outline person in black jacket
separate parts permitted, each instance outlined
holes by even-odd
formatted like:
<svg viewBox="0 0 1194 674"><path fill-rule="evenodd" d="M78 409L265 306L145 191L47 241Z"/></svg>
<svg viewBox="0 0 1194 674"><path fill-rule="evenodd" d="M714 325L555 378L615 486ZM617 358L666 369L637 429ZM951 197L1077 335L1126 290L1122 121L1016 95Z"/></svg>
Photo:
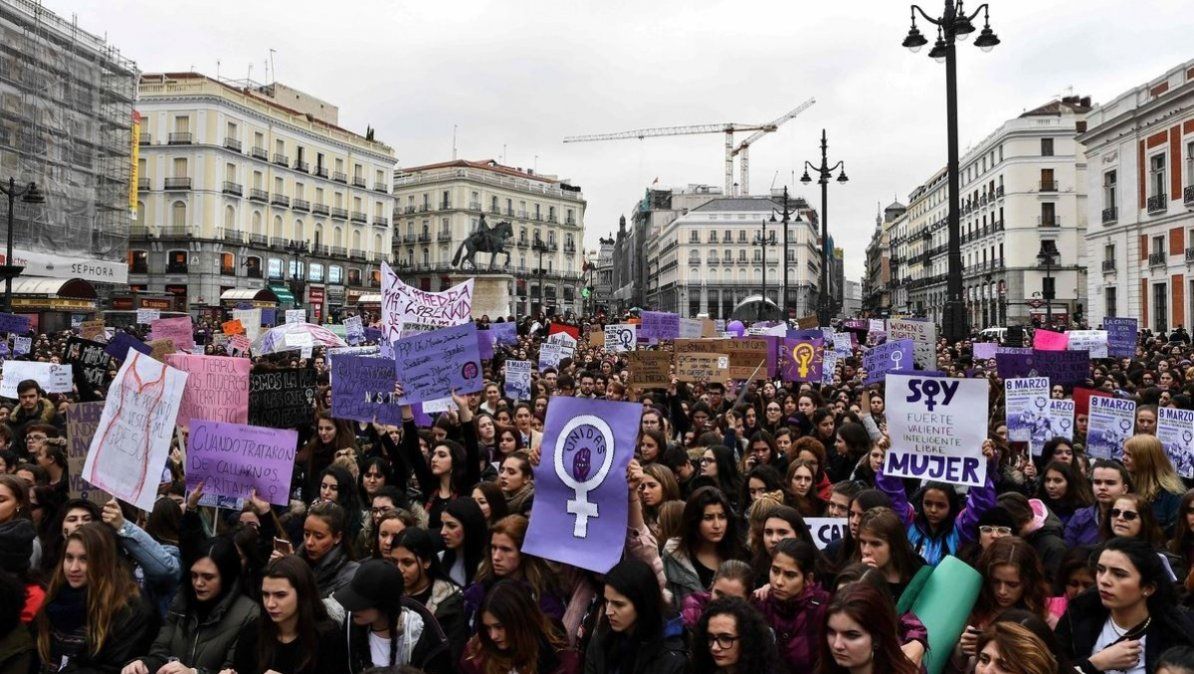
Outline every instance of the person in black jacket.
<svg viewBox="0 0 1194 674"><path fill-rule="evenodd" d="M680 674L687 668L687 651L683 637L683 624L679 616L665 617L666 605L653 569L638 559L626 559L612 568L605 576L604 611L594 637L589 643L585 653L584 674Z"/></svg>
<svg viewBox="0 0 1194 674"><path fill-rule="evenodd" d="M416 601L404 598L404 577L394 565L376 558L362 563L350 583L336 592L333 598L351 614L345 622L346 639L348 646L347 660L351 674L357 674L372 667L395 668L404 665L412 665L430 674L447 674L452 671L451 653L446 635L430 611ZM388 654L382 661L378 661L375 648L379 643Z"/></svg>
<svg viewBox="0 0 1194 674"><path fill-rule="evenodd" d="M1178 603L1173 585L1157 552L1143 541L1120 537L1108 541L1099 554L1096 569L1096 586L1074 598L1057 626L1057 635L1062 654L1083 672L1089 674L1117 670L1132 674L1157 671L1159 656L1170 647L1194 645L1194 622Z"/></svg>

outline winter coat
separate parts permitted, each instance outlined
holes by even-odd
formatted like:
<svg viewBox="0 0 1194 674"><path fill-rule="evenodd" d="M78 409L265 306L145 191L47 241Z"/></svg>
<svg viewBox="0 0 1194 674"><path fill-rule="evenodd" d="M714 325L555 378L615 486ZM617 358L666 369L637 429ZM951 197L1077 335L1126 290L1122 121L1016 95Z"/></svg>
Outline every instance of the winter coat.
<svg viewBox="0 0 1194 674"><path fill-rule="evenodd" d="M892 500L892 509L901 519L907 528L908 538L913 548L928 565L935 566L947 555L956 555L961 547L978 539L978 521L985 512L996 505L996 495L993 479L994 470L989 467L984 485L980 487L971 487L966 498L966 505L957 513L953 523L944 533L934 533L929 531L926 524L918 518L915 507L909 503L901 478L885 475L881 469L875 476L876 487L883 491Z"/></svg>
<svg viewBox="0 0 1194 674"><path fill-rule="evenodd" d="M1089 662L1096 642L1109 616L1109 611L1102 605L1097 588L1091 588L1071 600L1055 631L1061 654L1076 668L1088 674L1101 674ZM1153 615L1145 634L1144 662L1146 671L1153 672L1157 670L1157 660L1164 651L1175 646L1194 646L1194 621L1186 610L1175 607L1164 615Z"/></svg>
<svg viewBox="0 0 1194 674"><path fill-rule="evenodd" d="M694 564L685 551L680 548L680 538L673 538L665 544L662 556L664 573L667 580L667 589L672 594L674 605L681 605L686 597L693 593L704 591Z"/></svg>
<svg viewBox="0 0 1194 674"><path fill-rule="evenodd" d="M349 560L343 548L338 546L329 551L319 562L312 562L308 559L304 546L299 546L299 555L310 564L315 575L321 598L328 598L337 590L351 582L359 566L357 562Z"/></svg>
<svg viewBox="0 0 1194 674"><path fill-rule="evenodd" d="M258 605L242 593L239 584L235 584L201 621L196 610L190 608L185 592L179 592L170 606L165 623L146 656L140 659L152 674L173 657L202 674L214 674L232 666L234 650L242 633L260 613Z"/></svg>
<svg viewBox="0 0 1194 674"><path fill-rule="evenodd" d="M680 615L685 627L690 630L695 630L702 615L711 599L711 593L704 591L691 593L683 600Z"/></svg>
<svg viewBox="0 0 1194 674"><path fill-rule="evenodd" d="M124 550L135 563L134 575L145 594L158 610L160 616L166 616L170 606L179 589L182 575L181 566L181 556L178 546L160 543L141 528L126 520L116 535Z"/></svg>
<svg viewBox="0 0 1194 674"><path fill-rule="evenodd" d="M33 671L33 665L36 660L36 645L29 629L23 624L17 624L9 633L0 639L0 671L9 674L27 674Z"/></svg>
<svg viewBox="0 0 1194 674"><path fill-rule="evenodd" d="M27 412L19 405L13 409L6 423L12 431L12 439L9 448L20 456L27 456L28 450L25 441L25 427L32 424L47 424L55 426L60 432L64 433L66 429L65 420L57 411L54 405L47 398L40 398L37 407L31 412Z"/></svg>
<svg viewBox="0 0 1194 674"><path fill-rule="evenodd" d="M1035 515L1031 526L1036 529L1022 536L1037 552L1048 578L1054 578L1067 551L1067 547L1063 538L1064 532L1060 519L1045 508L1044 504L1035 499L1030 499Z"/></svg>
<svg viewBox="0 0 1194 674"><path fill-rule="evenodd" d="M450 674L453 670L450 648L447 637L431 612L424 606L411 598L402 598L402 622L396 656L395 666L410 665L430 674ZM368 641L370 626L357 626L349 615L345 620L348 665L352 674L357 674L374 666Z"/></svg>
<svg viewBox="0 0 1194 674"><path fill-rule="evenodd" d="M635 651L634 670L626 671L618 671L617 674L683 674L687 668L688 658L687 648L684 639L684 626L679 616L665 622L661 636L649 642L629 645ZM607 629L598 632L597 636L590 641L585 653L583 674L607 674L607 652L604 644L611 636Z"/></svg>
<svg viewBox="0 0 1194 674"><path fill-rule="evenodd" d="M457 586L448 581L437 579L433 581L431 595L428 600L426 607L433 615L447 637L451 651L451 662L458 662L465 644L470 636L468 620L464 610L463 594Z"/></svg>
<svg viewBox="0 0 1194 674"><path fill-rule="evenodd" d="M787 665L791 674L811 674L816 670L817 658L825 620L825 615L830 597L828 593L816 584L806 586L802 593L793 599L781 601L777 599L772 591L765 600L753 602L773 631L780 657Z"/></svg>
<svg viewBox="0 0 1194 674"><path fill-rule="evenodd" d="M68 663L58 670L57 674L115 674L137 654L146 652L157 632L160 618L154 606L143 595L134 599L114 616L109 633L98 653L91 655L91 644L85 641L80 652L69 659Z"/></svg>
<svg viewBox="0 0 1194 674"><path fill-rule="evenodd" d="M1076 510L1065 525L1064 532L1064 542L1067 547L1085 546L1089 547L1097 545L1100 541L1100 517L1098 503Z"/></svg>
<svg viewBox="0 0 1194 674"><path fill-rule="evenodd" d="M484 581L478 581L471 584L463 591L463 598L464 612L468 622L470 634L475 634L480 628L480 607L496 580ZM552 592L547 591L540 593L538 604L541 611L547 616L555 620L562 620L565 610L565 606L559 597Z"/></svg>
<svg viewBox="0 0 1194 674"><path fill-rule="evenodd" d="M1179 514L1182 495L1161 489L1151 501L1154 514L1159 526L1168 537L1172 534L1174 525Z"/></svg>

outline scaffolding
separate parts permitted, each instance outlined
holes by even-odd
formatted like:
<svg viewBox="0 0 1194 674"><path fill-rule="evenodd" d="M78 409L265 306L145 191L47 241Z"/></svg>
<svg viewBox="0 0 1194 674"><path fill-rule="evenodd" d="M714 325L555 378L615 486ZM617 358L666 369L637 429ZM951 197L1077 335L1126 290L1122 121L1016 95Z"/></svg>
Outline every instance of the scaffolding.
<svg viewBox="0 0 1194 674"><path fill-rule="evenodd" d="M44 205L17 204L14 240L17 249L31 253L110 262L126 260L130 219L130 182L132 174L132 123L138 76L136 65L107 42L56 15L32 0L0 0L0 179L14 178L20 183L36 182L47 196ZM0 216L7 217L7 203L0 203Z"/></svg>

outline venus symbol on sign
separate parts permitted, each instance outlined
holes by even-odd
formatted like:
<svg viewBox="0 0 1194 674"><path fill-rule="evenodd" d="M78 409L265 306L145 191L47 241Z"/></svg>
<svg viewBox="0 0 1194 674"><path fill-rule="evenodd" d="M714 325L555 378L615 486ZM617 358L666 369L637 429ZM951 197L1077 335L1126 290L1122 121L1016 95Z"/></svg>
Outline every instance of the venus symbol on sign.
<svg viewBox="0 0 1194 674"><path fill-rule="evenodd" d="M606 478L613 463L614 453L614 439L612 430L606 421L594 415L580 415L569 420L561 430L557 438L553 460L554 471L563 484L574 492L574 497L566 501L566 512L575 516L573 535L578 538L587 538L588 519L599 517L598 504L589 500L589 493L599 488ZM565 467L565 453L571 453L571 471ZM592 474L593 460L597 460L597 472Z"/></svg>
<svg viewBox="0 0 1194 674"><path fill-rule="evenodd" d="M894 363L893 370L901 370L901 362L903 355L902 351L897 350L890 353L890 360Z"/></svg>

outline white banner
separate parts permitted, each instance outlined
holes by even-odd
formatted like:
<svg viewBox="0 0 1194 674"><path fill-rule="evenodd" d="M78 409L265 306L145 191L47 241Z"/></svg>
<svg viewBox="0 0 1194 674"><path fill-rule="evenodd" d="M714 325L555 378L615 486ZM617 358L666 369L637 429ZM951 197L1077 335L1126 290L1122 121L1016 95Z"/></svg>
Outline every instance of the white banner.
<svg viewBox="0 0 1194 674"><path fill-rule="evenodd" d="M804 519L810 530L814 543L819 550L823 550L835 540L843 538L848 529L848 518L809 517Z"/></svg>
<svg viewBox="0 0 1194 674"><path fill-rule="evenodd" d="M1071 330L1066 332L1068 339L1068 350L1074 351L1087 350L1090 358L1108 358L1108 330Z"/></svg>
<svg viewBox="0 0 1194 674"><path fill-rule="evenodd" d="M610 352L626 352L636 350L637 344L637 326L633 324L614 324L605 326L604 331L605 345L605 349Z"/></svg>
<svg viewBox="0 0 1194 674"><path fill-rule="evenodd" d="M895 341L901 339L911 339L914 343L914 355L916 364L922 369L928 371L938 371L936 348L937 336L936 324L930 321L924 321L901 319L888 319L887 324L887 333L888 341Z"/></svg>
<svg viewBox="0 0 1194 674"><path fill-rule="evenodd" d="M1157 435L1174 467L1181 476L1187 478L1194 478L1194 410L1189 410L1158 407Z"/></svg>
<svg viewBox="0 0 1194 674"><path fill-rule="evenodd" d="M383 336L388 341L395 341L403 336L404 322L437 327L447 327L464 324L470 321L475 279L471 278L444 291L438 292L423 291L403 283L387 263L382 262L382 303L381 307Z"/></svg>
<svg viewBox="0 0 1194 674"><path fill-rule="evenodd" d="M884 461L885 475L945 482L976 487L984 485L987 474L987 462L981 452L982 442L986 438L988 411L988 381L984 379L960 379L929 377L888 373L886 377L886 396L888 428L891 444Z"/></svg>
<svg viewBox="0 0 1194 674"><path fill-rule="evenodd" d="M1110 459L1121 459L1124 442L1134 434L1136 401L1099 396L1091 396L1088 421L1087 444L1087 454L1092 457Z"/></svg>
<svg viewBox="0 0 1194 674"><path fill-rule="evenodd" d="M1043 446L1047 423L1046 417L1051 383L1047 377L1031 377L1005 379L1005 419L1008 430L1008 441L1013 442L1031 442L1034 446L1034 454L1038 453L1035 449L1038 443Z"/></svg>
<svg viewBox="0 0 1194 674"><path fill-rule="evenodd" d="M17 387L21 381L33 379L46 393L69 393L73 391L73 375L72 368L69 364L65 365L30 361L18 361L11 360L3 362L2 375L0 382L0 396L13 399L18 398Z"/></svg>

